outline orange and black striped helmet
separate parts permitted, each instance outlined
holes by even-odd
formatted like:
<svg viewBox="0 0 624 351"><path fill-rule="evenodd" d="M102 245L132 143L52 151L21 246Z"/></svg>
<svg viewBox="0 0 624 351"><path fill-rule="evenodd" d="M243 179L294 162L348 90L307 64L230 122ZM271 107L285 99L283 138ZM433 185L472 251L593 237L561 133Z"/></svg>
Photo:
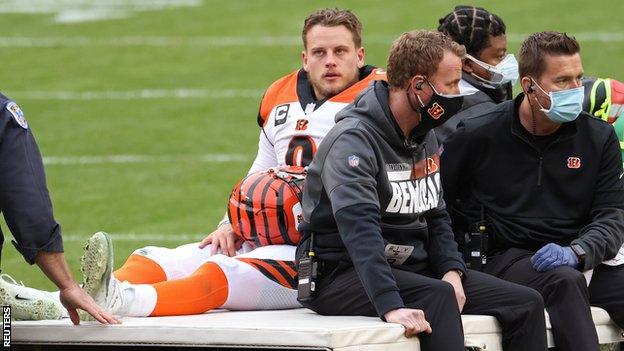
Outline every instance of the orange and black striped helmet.
<svg viewBox="0 0 624 351"><path fill-rule="evenodd" d="M228 204L228 215L234 232L246 240L255 242L259 246L284 244L297 245L302 236L296 227L302 219L301 201L303 180L305 176L305 171L303 167L289 167L281 169L271 169L251 174L236 184L231 193Z"/></svg>

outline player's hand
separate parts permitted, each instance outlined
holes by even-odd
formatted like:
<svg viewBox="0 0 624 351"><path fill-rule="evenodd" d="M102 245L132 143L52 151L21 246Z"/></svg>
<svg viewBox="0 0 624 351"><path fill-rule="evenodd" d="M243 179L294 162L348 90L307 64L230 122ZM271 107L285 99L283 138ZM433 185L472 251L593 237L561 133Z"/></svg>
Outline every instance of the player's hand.
<svg viewBox="0 0 624 351"><path fill-rule="evenodd" d="M460 313L462 311L466 301L466 299L462 283L460 274L455 270L451 270L445 274L441 279L449 283L453 286L458 304L459 309Z"/></svg>
<svg viewBox="0 0 624 351"><path fill-rule="evenodd" d="M432 331L430 324L426 321L425 316L423 311L418 309L400 308L387 312L384 316L385 320L390 323L397 323L403 325L405 328L405 336L408 338L423 332L430 334Z"/></svg>
<svg viewBox="0 0 624 351"><path fill-rule="evenodd" d="M80 319L76 309L78 308L84 310L92 316L98 321L103 324L120 324L121 322L115 317L98 306L90 296L76 284L70 287L60 290L59 298L64 307L67 309L69 316L73 324L77 326L80 322Z"/></svg>
<svg viewBox="0 0 624 351"><path fill-rule="evenodd" d="M221 253L231 257L236 256L236 251L240 249L244 243L244 239L234 233L231 224L227 223L224 223L206 237L200 242L199 247L203 248L210 244L211 244L211 255L215 255L220 247Z"/></svg>

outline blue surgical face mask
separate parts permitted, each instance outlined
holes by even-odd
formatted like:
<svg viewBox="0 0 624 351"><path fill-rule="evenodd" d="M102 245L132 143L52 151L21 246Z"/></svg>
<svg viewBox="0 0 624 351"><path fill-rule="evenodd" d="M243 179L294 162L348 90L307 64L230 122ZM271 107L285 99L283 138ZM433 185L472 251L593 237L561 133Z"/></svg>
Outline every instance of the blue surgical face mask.
<svg viewBox="0 0 624 351"><path fill-rule="evenodd" d="M493 66L477 59L466 53L466 57L487 71L490 75L490 79L486 79L473 73L472 75L479 80L494 88L500 87L500 86L509 82L514 86L519 77L518 67L518 63L513 54L508 54L500 63L495 66Z"/></svg>
<svg viewBox="0 0 624 351"><path fill-rule="evenodd" d="M537 101L540 106L542 113L543 111L550 120L556 123L564 123L574 121L582 111L584 96L584 85L577 88L568 89L546 93L534 80L532 80L535 85L550 98L551 104L549 109L545 109L537 99Z"/></svg>

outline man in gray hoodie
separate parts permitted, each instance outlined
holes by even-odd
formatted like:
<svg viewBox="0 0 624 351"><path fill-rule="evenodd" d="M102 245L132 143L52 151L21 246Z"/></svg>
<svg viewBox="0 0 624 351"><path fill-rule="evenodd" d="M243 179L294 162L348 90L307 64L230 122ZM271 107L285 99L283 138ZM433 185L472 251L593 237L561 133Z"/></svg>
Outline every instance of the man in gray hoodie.
<svg viewBox="0 0 624 351"><path fill-rule="evenodd" d="M320 314L380 316L384 321L404 324L407 336L420 334L422 350L465 350L460 313L494 315L503 327L503 346L505 350L547 350L542 298L534 290L500 280L476 271L467 271L454 239L441 191L438 146L432 129L456 113L462 104L462 97L457 95L465 49L442 34L431 31L414 31L404 34L394 42L388 61L387 71L388 83L376 81L335 117L337 124L325 138L309 168L303 199L303 221L299 228L305 236L296 252L299 260L318 260L318 279L311 297L301 303ZM299 280L300 287L309 286L301 264Z"/></svg>

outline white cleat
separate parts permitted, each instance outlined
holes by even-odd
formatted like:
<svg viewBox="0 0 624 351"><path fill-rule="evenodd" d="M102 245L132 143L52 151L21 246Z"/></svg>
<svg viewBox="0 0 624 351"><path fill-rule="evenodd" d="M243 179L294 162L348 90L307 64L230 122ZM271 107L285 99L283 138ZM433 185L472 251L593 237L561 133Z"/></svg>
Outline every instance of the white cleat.
<svg viewBox="0 0 624 351"><path fill-rule="evenodd" d="M50 293L24 286L23 283L19 284L11 277L7 274L0 274L0 303L4 306L11 305L11 318L15 320L53 320L60 319L63 314L64 308L59 301L55 300Z"/></svg>
<svg viewBox="0 0 624 351"><path fill-rule="evenodd" d="M83 274L83 288L101 307L106 308L102 303L106 298L112 275L113 257L113 247L111 238L104 232L96 232L86 243L83 256L81 258L81 271ZM92 316L83 311L80 311L81 320L94 320Z"/></svg>

